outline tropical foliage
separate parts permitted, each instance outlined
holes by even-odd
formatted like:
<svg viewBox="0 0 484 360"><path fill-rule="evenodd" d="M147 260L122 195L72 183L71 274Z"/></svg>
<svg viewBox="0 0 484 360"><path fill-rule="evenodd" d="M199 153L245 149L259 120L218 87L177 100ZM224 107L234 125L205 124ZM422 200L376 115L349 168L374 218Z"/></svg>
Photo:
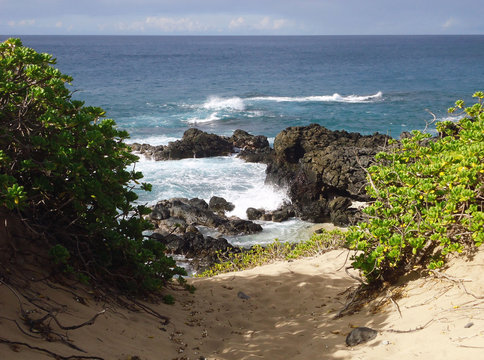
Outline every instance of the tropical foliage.
<svg viewBox="0 0 484 360"><path fill-rule="evenodd" d="M350 229L348 239L349 247L359 252L353 257L353 266L360 270L369 282L390 280L418 265L427 264L431 269L443 266L447 253L471 250L484 242L484 125L483 92L478 92L474 94L478 101L472 106L466 107L463 101L457 101L455 107L448 110L452 113L460 112L458 122L446 121L437 124L438 137L414 130L412 136L394 144L390 150L376 155L377 163L368 169L368 193L376 200L365 210L370 220Z"/></svg>
<svg viewBox="0 0 484 360"><path fill-rule="evenodd" d="M83 102L74 100L67 86L73 79L54 68L55 61L50 54L41 54L23 45L19 39L10 39L0 44L0 207L18 215L36 236L36 241L51 247L50 253L54 261L85 279L104 281L124 290L134 292L155 290L174 275L181 272L172 259L165 256L163 245L147 238L143 234L151 225L142 217L150 212L148 208L134 203L137 198L134 186L150 191L150 184L138 184L143 175L132 167L138 159L124 142L128 137L128 132L117 130L113 120L104 118L104 111L96 107L85 106Z"/></svg>
<svg viewBox="0 0 484 360"><path fill-rule="evenodd" d="M289 260L318 255L323 253L329 250L339 248L345 245L345 233L339 230L333 230L331 231L323 231L318 234L313 234L309 240L298 243L281 242L277 240L265 246L256 245L251 248L240 253L230 253L224 256L219 253L219 262L215 264L207 270L198 276L208 277L217 275L223 273L248 269L273 262L279 260Z"/></svg>

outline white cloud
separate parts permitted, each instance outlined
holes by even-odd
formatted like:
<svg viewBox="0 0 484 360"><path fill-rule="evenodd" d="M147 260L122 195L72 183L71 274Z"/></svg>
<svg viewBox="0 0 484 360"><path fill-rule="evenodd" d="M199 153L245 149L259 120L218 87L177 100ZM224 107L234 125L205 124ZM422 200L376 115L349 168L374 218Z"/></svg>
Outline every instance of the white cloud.
<svg viewBox="0 0 484 360"><path fill-rule="evenodd" d="M444 29L448 29L452 27L457 24L456 18L455 20L453 17L449 18L442 26Z"/></svg>
<svg viewBox="0 0 484 360"><path fill-rule="evenodd" d="M288 24L288 21L284 19L273 19L269 17L266 16L257 23L254 26L255 29L262 30L278 30L282 28Z"/></svg>
<svg viewBox="0 0 484 360"><path fill-rule="evenodd" d="M269 16L260 17L262 16L254 16L244 17L240 16L232 19L229 24L228 27L229 30L234 30L236 29L241 30L243 29L251 31L272 31L281 29L290 25L290 23L288 20L280 18L281 19L274 19Z"/></svg>
<svg viewBox="0 0 484 360"><path fill-rule="evenodd" d="M12 27L19 26L21 27L30 26L34 25L36 21L33 19L24 19L16 22L14 21L10 21L9 20L8 25Z"/></svg>
<svg viewBox="0 0 484 360"><path fill-rule="evenodd" d="M156 17L147 17L145 21L148 27L154 27L163 31L169 32L182 31L194 31L207 30L207 26L202 24L199 22L190 18L178 18Z"/></svg>
<svg viewBox="0 0 484 360"><path fill-rule="evenodd" d="M179 18L171 17L164 17L148 16L144 20L129 22L131 23L118 23L116 27L122 31L135 31L142 32L150 30L155 30L167 33L190 32L201 32L209 30L213 27L208 24L203 23L190 17L183 17Z"/></svg>
<svg viewBox="0 0 484 360"><path fill-rule="evenodd" d="M282 28L288 24L288 21L284 19L277 19L273 21L273 28L277 30Z"/></svg>
<svg viewBox="0 0 484 360"><path fill-rule="evenodd" d="M246 21L245 18L241 17L236 18L232 19L229 25L229 29L234 29L239 28L245 25Z"/></svg>

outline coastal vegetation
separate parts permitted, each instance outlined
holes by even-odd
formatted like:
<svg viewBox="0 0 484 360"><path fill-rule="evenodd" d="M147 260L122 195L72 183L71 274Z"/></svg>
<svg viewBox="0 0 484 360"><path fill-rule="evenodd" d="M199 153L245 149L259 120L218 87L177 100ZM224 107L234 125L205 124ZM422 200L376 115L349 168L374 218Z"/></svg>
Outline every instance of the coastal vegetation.
<svg viewBox="0 0 484 360"><path fill-rule="evenodd" d="M388 151L380 152L375 158L376 163L366 169L368 183L367 192L373 201L363 210L369 218L349 228L348 232L333 231L313 235L310 240L296 244L274 242L265 247L255 246L248 251L219 258L220 262L200 275L211 276L221 273L245 269L279 260L315 255L329 249L345 247L355 251L351 265L362 273L368 284L377 285L384 281L393 282L401 275L416 268L426 267L432 270L444 266L446 257L450 253L473 252L484 240L484 125L483 92L476 92L477 103L467 108L461 99L448 111L457 114L458 121L445 121L435 124L439 135L433 138L428 132L414 131L410 136L399 141L391 140Z"/></svg>
<svg viewBox="0 0 484 360"><path fill-rule="evenodd" d="M353 257L352 266L360 271L369 283L379 283L394 280L400 275L422 265L434 270L443 266L448 253L472 252L484 242L484 123L483 92L476 92L477 103L467 108L461 99L448 112L457 114L458 121L445 121L437 123L438 137L432 137L428 133L413 131L410 137L402 139L400 143L393 142L391 150L379 153L376 157L376 163L367 169L368 186L366 191L375 200L363 211L369 216L368 220L350 228L347 236L349 248L358 251Z"/></svg>
<svg viewBox="0 0 484 360"><path fill-rule="evenodd" d="M210 267L209 269L198 275L201 277L209 277L224 273L243 270L270 263L279 260L288 260L319 255L325 252L346 246L346 237L345 232L338 230L323 230L319 233L314 233L308 240L297 243L281 242L277 240L265 246L256 245L245 251L238 253L230 253L226 255L219 254L218 258L219 262Z"/></svg>
<svg viewBox="0 0 484 360"><path fill-rule="evenodd" d="M129 293L142 293L156 290L173 277L184 273L166 253L162 243L145 235L153 226L145 217L151 210L136 203L135 187L149 192L151 185L140 182L142 174L133 168L137 158L125 142L129 133L117 129L114 120L104 118L105 114L101 108L85 106L83 102L74 100L67 86L73 79L53 67L55 60L51 55L38 53L26 47L17 39L9 39L0 45L0 205L2 212L16 216L24 225L39 247L47 246L52 265L59 271L73 275L83 282L104 283ZM264 247L255 246L249 250L227 255L219 254L219 262L201 275L212 276L223 272L240 270L277 260L315 255L339 247L346 247L356 251L352 258L352 266L360 271L368 283L392 281L405 272L423 265L433 269L443 266L447 253L470 251L484 242L484 186L484 129L483 92L476 92L477 103L467 108L463 101L457 101L451 112L461 112L459 121L445 121L437 124L438 137L418 131L399 141L391 140L387 150L376 155L374 164L363 169L368 179L367 193L372 200L365 210L368 219L350 227L348 232L334 231L314 235L307 241L298 244L275 242ZM310 131L323 132L327 130L309 126Z"/></svg>
<svg viewBox="0 0 484 360"><path fill-rule="evenodd" d="M145 236L143 231L151 229L151 224L142 217L151 211L144 206L136 204L135 187L150 191L150 185L139 181L143 175L132 166L138 159L124 142L128 137L128 132L118 130L113 120L104 118L105 114L101 108L85 106L83 102L72 99L72 94L66 85L72 83L72 78L63 74L53 66L57 62L48 54L41 54L23 45L19 39L10 39L0 44L0 209L20 220L33 240L30 249L19 249L26 252L47 247L49 256L56 269L77 276L81 281L107 285L128 293L142 293L156 290L175 275L184 273L166 253L162 244Z"/></svg>

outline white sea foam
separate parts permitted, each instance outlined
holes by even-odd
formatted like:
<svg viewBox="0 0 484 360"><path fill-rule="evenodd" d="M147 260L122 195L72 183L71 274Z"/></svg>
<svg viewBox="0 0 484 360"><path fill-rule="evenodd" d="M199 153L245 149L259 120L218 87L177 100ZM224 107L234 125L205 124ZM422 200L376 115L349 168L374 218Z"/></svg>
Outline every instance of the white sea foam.
<svg viewBox="0 0 484 360"><path fill-rule="evenodd" d="M228 110L245 111L245 105L244 100L239 97L223 98L215 96L211 96L202 106L203 108L209 110Z"/></svg>
<svg viewBox="0 0 484 360"><path fill-rule="evenodd" d="M315 224L296 219L291 219L282 223L264 222L262 221L258 222L263 227L264 231L259 233L248 236L223 236L232 244L247 247L257 244L265 245L271 243L276 239L278 239L283 242L298 242L309 239L313 232Z"/></svg>
<svg viewBox="0 0 484 360"><path fill-rule="evenodd" d="M218 113L216 112L212 112L211 114L204 118L197 117L193 117L186 120L187 123L193 124L204 123L216 121L221 119L218 115Z"/></svg>
<svg viewBox="0 0 484 360"><path fill-rule="evenodd" d="M380 91L375 94L371 95L353 95L343 96L337 93L330 95L322 95L301 97L265 96L255 97L249 98L249 100L258 101L264 101L287 102L332 102L355 103L366 103L380 100L384 97L381 91Z"/></svg>
<svg viewBox="0 0 484 360"><path fill-rule="evenodd" d="M146 177L142 180L153 184L153 191L149 193L140 193L140 202L145 202L153 204L160 200L174 197L199 198L209 201L212 196L221 196L235 205L235 210L229 215L235 215L242 218L246 218L246 209L250 207L263 208L267 210L274 210L287 200L285 192L264 184L266 164L247 163L235 157L216 157L215 158L187 159L172 161L154 161L143 158L137 163L136 169L143 172Z"/></svg>
<svg viewBox="0 0 484 360"><path fill-rule="evenodd" d="M461 115L447 115L449 116L444 116L437 119L437 121L442 122L449 121L453 122L457 122L461 120L464 117Z"/></svg>
<svg viewBox="0 0 484 360"><path fill-rule="evenodd" d="M154 136L150 136L142 137L138 136L131 138L126 141L128 143L142 143L149 144L153 146L163 145L167 145L170 141L171 142L181 139L180 138L167 136L163 135L152 135Z"/></svg>

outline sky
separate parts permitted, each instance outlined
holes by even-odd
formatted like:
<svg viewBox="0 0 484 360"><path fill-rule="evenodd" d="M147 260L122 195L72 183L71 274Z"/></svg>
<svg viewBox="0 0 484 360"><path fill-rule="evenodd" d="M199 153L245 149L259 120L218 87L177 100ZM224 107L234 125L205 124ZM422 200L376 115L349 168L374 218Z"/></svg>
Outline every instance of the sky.
<svg viewBox="0 0 484 360"><path fill-rule="evenodd" d="M402 35L425 34L484 34L484 7L479 4L482 0L297 0L0 0L0 34L9 35Z"/></svg>

